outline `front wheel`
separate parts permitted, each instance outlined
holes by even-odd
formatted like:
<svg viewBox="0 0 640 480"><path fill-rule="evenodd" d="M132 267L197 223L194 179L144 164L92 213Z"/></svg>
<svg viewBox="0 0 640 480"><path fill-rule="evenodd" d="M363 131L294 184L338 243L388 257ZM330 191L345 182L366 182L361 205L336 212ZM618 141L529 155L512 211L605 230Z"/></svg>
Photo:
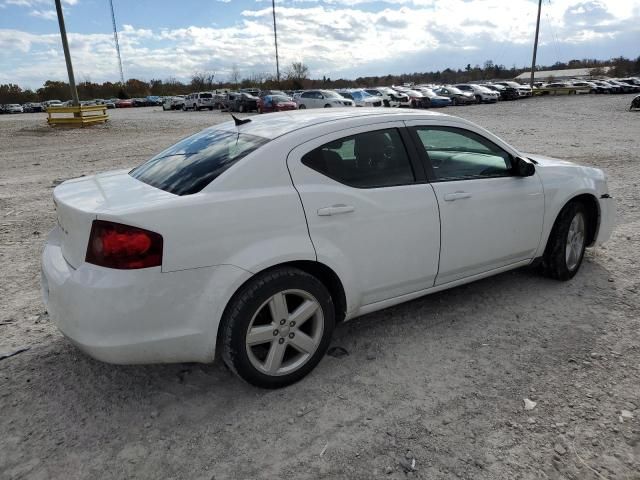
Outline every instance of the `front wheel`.
<svg viewBox="0 0 640 480"><path fill-rule="evenodd" d="M323 357L329 345L335 322L335 313L333 301L326 287L316 278L299 269L286 267L275 269L256 276L240 289L226 309L220 327L222 357L231 370L250 384L264 388L279 388L295 383L311 372Z"/></svg>
<svg viewBox="0 0 640 480"><path fill-rule="evenodd" d="M306 109L306 106L304 104L300 104L298 108L301 109Z"/></svg>
<svg viewBox="0 0 640 480"><path fill-rule="evenodd" d="M482 97L480 95L476 95L476 102L477 104L481 104L482 102Z"/></svg>
<svg viewBox="0 0 640 480"><path fill-rule="evenodd" d="M560 280L568 280L574 277L581 265L586 247L588 215L583 204L579 202L571 202L562 209L552 229L543 258L542 267L545 274L550 277Z"/></svg>

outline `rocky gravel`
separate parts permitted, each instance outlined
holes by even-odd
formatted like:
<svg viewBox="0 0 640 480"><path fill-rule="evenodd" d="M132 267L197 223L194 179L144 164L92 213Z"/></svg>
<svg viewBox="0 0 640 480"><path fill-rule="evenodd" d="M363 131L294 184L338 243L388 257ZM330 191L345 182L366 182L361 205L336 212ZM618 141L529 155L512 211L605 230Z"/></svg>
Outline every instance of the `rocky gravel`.
<svg viewBox="0 0 640 480"><path fill-rule="evenodd" d="M279 391L260 391L241 382L221 364L113 366L89 359L65 340L50 323L39 294L39 253L54 220L51 189L66 178L135 165L179 139L227 117L219 112L164 112L157 107L111 111L109 124L82 130L50 129L43 114L1 115L0 124L0 479L380 479L640 479L640 187L640 112L627 112L630 95L538 98L489 105L449 108L444 112L465 117L485 127L523 151L541 153L603 168L609 174L611 194L618 200L619 220L611 241L587 253L581 272L569 283L549 280L526 268L442 292L348 322L336 329L332 352L307 379Z"/></svg>

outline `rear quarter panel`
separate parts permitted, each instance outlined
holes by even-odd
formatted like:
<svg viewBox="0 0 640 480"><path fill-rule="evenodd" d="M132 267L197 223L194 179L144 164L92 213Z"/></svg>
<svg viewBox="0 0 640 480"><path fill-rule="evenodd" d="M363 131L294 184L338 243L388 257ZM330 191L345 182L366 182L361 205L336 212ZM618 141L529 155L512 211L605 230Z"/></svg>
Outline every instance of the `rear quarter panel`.
<svg viewBox="0 0 640 480"><path fill-rule="evenodd" d="M303 209L286 167L285 155L276 148L268 144L241 160L199 193L186 196L175 196L169 201L142 209L135 209L114 211L104 210L97 216L102 220L122 221L126 217L126 223L139 225L162 234L164 239L163 272L229 264L251 272L256 272L275 264L292 260L316 260L315 253L309 237Z"/></svg>

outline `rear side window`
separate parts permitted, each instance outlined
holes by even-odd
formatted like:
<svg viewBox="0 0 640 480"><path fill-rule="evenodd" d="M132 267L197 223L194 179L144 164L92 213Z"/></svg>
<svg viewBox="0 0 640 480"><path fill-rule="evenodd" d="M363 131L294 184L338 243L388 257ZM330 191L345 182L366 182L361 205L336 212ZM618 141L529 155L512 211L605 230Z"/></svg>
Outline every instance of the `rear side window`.
<svg viewBox="0 0 640 480"><path fill-rule="evenodd" d="M302 157L302 163L312 169L341 183L358 188L369 188L384 187L408 184L416 181L409 159L399 132L395 129L385 129L358 134L330 142L309 152Z"/></svg>
<svg viewBox="0 0 640 480"><path fill-rule="evenodd" d="M269 141L267 138L230 131L218 130L214 128L209 128L199 133L180 141L133 170L129 174L133 177L143 182L160 189L178 195L187 195L199 192L227 169L244 157Z"/></svg>

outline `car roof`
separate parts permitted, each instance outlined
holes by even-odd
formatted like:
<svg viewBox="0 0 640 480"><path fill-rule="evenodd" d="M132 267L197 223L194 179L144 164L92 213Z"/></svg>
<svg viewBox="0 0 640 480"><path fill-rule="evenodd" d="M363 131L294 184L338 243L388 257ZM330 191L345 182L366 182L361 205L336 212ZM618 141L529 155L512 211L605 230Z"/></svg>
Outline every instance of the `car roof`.
<svg viewBox="0 0 640 480"><path fill-rule="evenodd" d="M233 121L226 122L216 125L215 128L230 131L234 131L273 139L300 129L331 122L344 121L359 118L369 118L377 121L387 119L391 121L398 120L409 120L427 117L448 118L455 118L457 122L462 120L455 117L437 112L423 111L417 111L410 109L392 109L394 110L375 108L350 108L332 108L295 110L269 114L269 115L249 117L252 121L236 127Z"/></svg>

